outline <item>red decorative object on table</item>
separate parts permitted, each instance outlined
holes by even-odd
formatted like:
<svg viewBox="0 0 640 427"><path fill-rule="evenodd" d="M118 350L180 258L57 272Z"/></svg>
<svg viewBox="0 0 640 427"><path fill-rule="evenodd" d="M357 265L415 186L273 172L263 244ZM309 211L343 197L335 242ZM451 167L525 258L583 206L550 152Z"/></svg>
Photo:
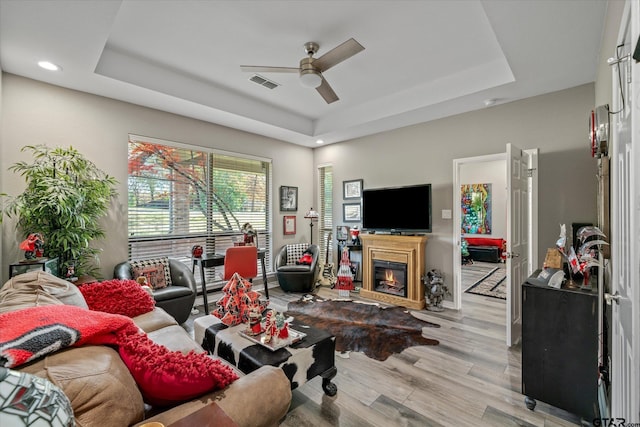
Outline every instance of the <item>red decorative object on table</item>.
<svg viewBox="0 0 640 427"><path fill-rule="evenodd" d="M217 301L217 307L211 314L221 319L222 323L228 326L234 326L243 323L249 322L250 312L257 309L253 306L257 305L260 313L265 310L270 301L264 301L260 300L261 294L251 289L252 284L237 273L236 272L223 288L224 295Z"/></svg>
<svg viewBox="0 0 640 427"><path fill-rule="evenodd" d="M191 253L192 251L192 256L196 258L200 258L203 255L204 251L202 246L198 245L194 245L192 248Z"/></svg>

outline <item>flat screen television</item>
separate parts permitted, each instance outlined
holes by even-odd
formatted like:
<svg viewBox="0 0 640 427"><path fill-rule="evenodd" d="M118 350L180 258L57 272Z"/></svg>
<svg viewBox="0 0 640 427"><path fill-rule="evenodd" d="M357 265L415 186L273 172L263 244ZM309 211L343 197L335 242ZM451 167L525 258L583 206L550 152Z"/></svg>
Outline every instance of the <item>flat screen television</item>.
<svg viewBox="0 0 640 427"><path fill-rule="evenodd" d="M432 218L431 209L432 203L431 184L422 184L409 186L369 189L364 189L362 196L362 215L363 227L364 231L387 232L402 234L432 232Z"/></svg>

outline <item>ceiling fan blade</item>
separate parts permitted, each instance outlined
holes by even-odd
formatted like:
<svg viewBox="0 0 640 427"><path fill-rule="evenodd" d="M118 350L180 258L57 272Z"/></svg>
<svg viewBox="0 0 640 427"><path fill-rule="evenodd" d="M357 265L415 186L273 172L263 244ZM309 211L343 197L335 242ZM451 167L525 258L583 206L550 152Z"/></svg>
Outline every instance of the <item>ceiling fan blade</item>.
<svg viewBox="0 0 640 427"><path fill-rule="evenodd" d="M316 89L326 102L328 105L340 99L338 97L329 84L326 79L323 78L321 85L316 88Z"/></svg>
<svg viewBox="0 0 640 427"><path fill-rule="evenodd" d="M362 45L352 38L329 51L314 61L314 66L318 67L322 73L323 72L343 61L351 57L365 49Z"/></svg>
<svg viewBox="0 0 640 427"><path fill-rule="evenodd" d="M259 66L241 65L240 67L242 72L258 72L271 73L269 72L278 73L299 73L299 68L295 67L281 67L263 66Z"/></svg>

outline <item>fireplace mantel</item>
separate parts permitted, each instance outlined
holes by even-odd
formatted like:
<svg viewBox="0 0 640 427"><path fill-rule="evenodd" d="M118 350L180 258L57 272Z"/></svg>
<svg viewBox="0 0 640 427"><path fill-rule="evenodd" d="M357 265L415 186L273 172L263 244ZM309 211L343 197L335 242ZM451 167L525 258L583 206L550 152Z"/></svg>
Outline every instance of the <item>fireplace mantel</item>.
<svg viewBox="0 0 640 427"><path fill-rule="evenodd" d="M421 235L409 236L374 234L359 234L363 247L362 257L363 269L363 285L360 293L362 297L419 310L425 308L425 292L424 285L421 279L425 274L425 252L427 236ZM407 264L407 297L396 296L380 292L374 291L373 262L375 260L398 262Z"/></svg>

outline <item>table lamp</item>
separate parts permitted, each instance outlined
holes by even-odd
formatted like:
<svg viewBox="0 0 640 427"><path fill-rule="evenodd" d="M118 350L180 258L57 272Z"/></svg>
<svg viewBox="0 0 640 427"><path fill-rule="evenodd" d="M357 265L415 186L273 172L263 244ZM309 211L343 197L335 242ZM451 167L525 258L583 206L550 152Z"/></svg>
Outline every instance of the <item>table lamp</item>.
<svg viewBox="0 0 640 427"><path fill-rule="evenodd" d="M318 220L320 215L317 211L313 210L312 206L309 211L305 214L304 218L310 219L310 225L311 239L310 243L312 246L313 242L313 226L314 226L313 222Z"/></svg>

